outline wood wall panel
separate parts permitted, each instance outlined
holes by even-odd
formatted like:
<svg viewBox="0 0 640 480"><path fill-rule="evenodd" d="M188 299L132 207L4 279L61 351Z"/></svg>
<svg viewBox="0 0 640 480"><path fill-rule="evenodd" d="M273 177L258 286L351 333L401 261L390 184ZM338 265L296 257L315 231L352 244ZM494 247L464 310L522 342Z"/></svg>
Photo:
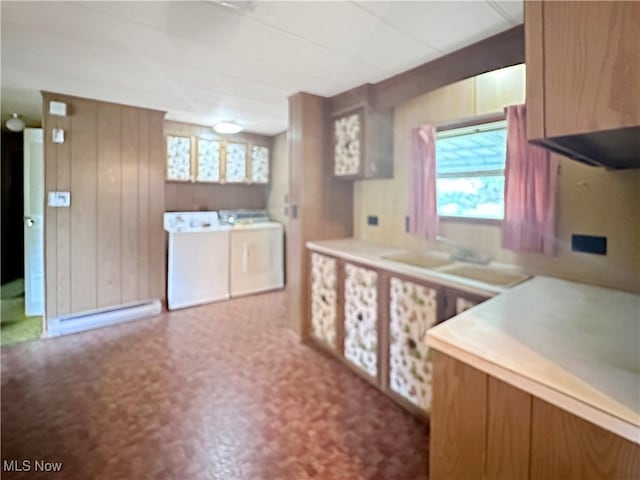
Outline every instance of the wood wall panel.
<svg viewBox="0 0 640 480"><path fill-rule="evenodd" d="M71 287L71 312L78 312L97 308L97 286L95 280L97 276L97 203L98 181L97 158L97 102L74 102L74 111L70 118L72 135L68 136L71 143L71 157L73 161L71 189L71 226L73 233L71 240ZM47 215L52 214L62 209L47 209ZM48 283L47 290L51 289Z"/></svg>
<svg viewBox="0 0 640 480"><path fill-rule="evenodd" d="M56 271L57 297L57 307L58 315L70 314L71 306L70 270L71 266L71 238L72 234L70 209L60 209L57 213L56 227L57 253L57 259L58 267ZM70 143L67 137L65 142L61 144L54 144L57 151L56 190L61 191L71 191L71 170ZM56 125L67 133L69 129L70 122L68 117L57 119Z"/></svg>
<svg viewBox="0 0 640 480"><path fill-rule="evenodd" d="M430 437L430 470L429 479L434 480L464 480L484 477L486 437L487 387L487 375L467 365L434 350L433 363L433 390Z"/></svg>
<svg viewBox="0 0 640 480"><path fill-rule="evenodd" d="M139 141L138 112L135 108L125 108L122 113L121 133L122 137L121 167L122 177L121 229L121 249L120 264L122 284L122 303L132 302L137 298L138 292L137 278L138 274L138 254L139 248L137 227L138 223L138 193L137 188L131 188L138 185L138 175L139 167L137 158Z"/></svg>
<svg viewBox="0 0 640 480"><path fill-rule="evenodd" d="M58 209L45 208L44 214L45 236L45 311L46 315L54 317L58 315L57 304L57 289L48 287L57 283L57 215ZM50 129L57 126L57 119L53 117L44 127L44 147L45 181L45 203L46 201L46 192L57 189L57 152L50 133ZM46 118L47 101L43 104L43 118Z"/></svg>
<svg viewBox="0 0 640 480"><path fill-rule="evenodd" d="M159 298L164 300L165 284L165 234L163 229L165 152L163 134L163 112L141 109L69 96L43 92L45 143L45 187L47 191L60 190L71 192L71 208L45 208L46 260L46 317L80 313L130 302ZM67 102L68 116L64 118L47 115L46 109L50 99ZM65 144L51 143L51 128L59 125L65 129Z"/></svg>
<svg viewBox="0 0 640 480"><path fill-rule="evenodd" d="M305 246L306 241L352 236L353 227L353 182L345 182L334 177L332 161L328 153L330 140L328 115L329 103L326 98L306 93L299 93L289 98L290 126L288 135L290 152L290 183L289 194L290 212L297 210L297 215L290 214L287 233L287 281L290 294L290 314L292 323L304 339L308 338L310 313L309 288L309 272Z"/></svg>
<svg viewBox="0 0 640 480"><path fill-rule="evenodd" d="M544 401L534 397L532 405L531 449L531 465L530 478L535 479L560 478L568 480L573 479L577 480L601 478L612 479L640 479L640 446L618 436L552 405Z"/></svg>
<svg viewBox="0 0 640 480"><path fill-rule="evenodd" d="M489 377L488 385L487 420L487 444L486 479L516 480L529 478L530 427L531 423L531 408L532 396L493 377Z"/></svg>
<svg viewBox="0 0 640 480"><path fill-rule="evenodd" d="M150 207L149 194L150 164L151 160L149 147L148 143L149 139L149 116L140 114L138 120L139 129L138 142L138 186L137 190L138 200L137 222L139 226L138 243L138 249L139 255L137 260L138 282L138 298L150 298L149 277L149 256L147 253L149 250L150 226L150 221L148 213Z"/></svg>
<svg viewBox="0 0 640 480"><path fill-rule="evenodd" d="M121 264L121 243L122 181L121 164L122 144L121 139L122 107L110 104L101 103L98 107L97 127L98 131L98 179L97 236L98 284L98 308L106 307L120 304L122 299Z"/></svg>
<svg viewBox="0 0 640 480"><path fill-rule="evenodd" d="M165 161L166 157L166 148L163 131L164 123L163 115L155 115L149 116L148 144L149 150L149 204L148 208L149 224L148 234L149 240L148 260L149 264L149 286L151 294L155 297L166 298L166 263L165 240L166 236L163 226L163 214L165 210L165 186L164 181L166 177ZM162 161L155 160L162 159Z"/></svg>
<svg viewBox="0 0 640 480"><path fill-rule="evenodd" d="M185 211L206 210L237 209L241 208L262 209L266 208L267 187L263 185L242 185L196 184L173 182L166 182L166 211Z"/></svg>

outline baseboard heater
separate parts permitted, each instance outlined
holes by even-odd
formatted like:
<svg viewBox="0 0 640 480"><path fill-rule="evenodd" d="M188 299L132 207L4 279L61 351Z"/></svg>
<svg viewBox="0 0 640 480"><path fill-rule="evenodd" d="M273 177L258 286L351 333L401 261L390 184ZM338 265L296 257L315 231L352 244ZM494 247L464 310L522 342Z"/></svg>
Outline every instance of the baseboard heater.
<svg viewBox="0 0 640 480"><path fill-rule="evenodd" d="M86 330L103 327L137 319L160 314L162 310L162 303L157 299L147 301L128 304L93 311L61 316L48 319L47 324L47 336L57 336L74 333Z"/></svg>

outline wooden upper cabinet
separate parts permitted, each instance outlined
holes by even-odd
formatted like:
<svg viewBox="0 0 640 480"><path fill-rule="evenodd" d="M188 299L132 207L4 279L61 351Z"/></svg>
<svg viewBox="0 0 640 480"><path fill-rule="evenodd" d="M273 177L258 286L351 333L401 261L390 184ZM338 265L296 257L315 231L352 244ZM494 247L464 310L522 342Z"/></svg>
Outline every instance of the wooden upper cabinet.
<svg viewBox="0 0 640 480"><path fill-rule="evenodd" d="M610 1L605 2L529 1L525 3L525 25L527 82L528 136L530 140L640 125L640 33L640 2Z"/></svg>
<svg viewBox="0 0 640 480"><path fill-rule="evenodd" d="M346 106L341 104L339 110L334 110L331 118L333 171L336 178L347 179L388 178L393 177L393 115L391 109L383 110L375 108L371 103L372 94L370 88L366 88L353 95L355 102Z"/></svg>
<svg viewBox="0 0 640 480"><path fill-rule="evenodd" d="M265 136L249 133L242 133L229 138L215 134L208 127L170 121L165 121L166 152L166 180L181 182L265 184L269 183L271 138Z"/></svg>
<svg viewBox="0 0 640 480"><path fill-rule="evenodd" d="M362 159L364 147L362 134L363 130L362 110L341 115L333 119L334 159L334 175L338 177L352 178L361 177L363 164Z"/></svg>

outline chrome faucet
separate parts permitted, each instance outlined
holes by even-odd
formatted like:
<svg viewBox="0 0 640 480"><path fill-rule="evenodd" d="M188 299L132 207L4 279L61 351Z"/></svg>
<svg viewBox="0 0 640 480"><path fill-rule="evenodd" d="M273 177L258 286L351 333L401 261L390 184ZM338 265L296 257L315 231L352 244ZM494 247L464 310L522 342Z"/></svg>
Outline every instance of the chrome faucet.
<svg viewBox="0 0 640 480"><path fill-rule="evenodd" d="M470 263L483 264L487 264L490 260L488 255L477 252L470 248L461 246L457 243L442 236L437 236L435 240L453 248L451 255L452 259Z"/></svg>

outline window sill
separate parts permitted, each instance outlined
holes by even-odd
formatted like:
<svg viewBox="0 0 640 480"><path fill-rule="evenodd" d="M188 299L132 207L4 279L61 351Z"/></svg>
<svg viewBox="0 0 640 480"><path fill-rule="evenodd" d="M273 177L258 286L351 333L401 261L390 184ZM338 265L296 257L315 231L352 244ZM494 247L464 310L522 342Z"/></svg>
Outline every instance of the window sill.
<svg viewBox="0 0 640 480"><path fill-rule="evenodd" d="M499 219L479 218L471 217L449 216L439 216L440 220L444 221L446 223L462 223L482 225L498 226L502 226L503 220Z"/></svg>

